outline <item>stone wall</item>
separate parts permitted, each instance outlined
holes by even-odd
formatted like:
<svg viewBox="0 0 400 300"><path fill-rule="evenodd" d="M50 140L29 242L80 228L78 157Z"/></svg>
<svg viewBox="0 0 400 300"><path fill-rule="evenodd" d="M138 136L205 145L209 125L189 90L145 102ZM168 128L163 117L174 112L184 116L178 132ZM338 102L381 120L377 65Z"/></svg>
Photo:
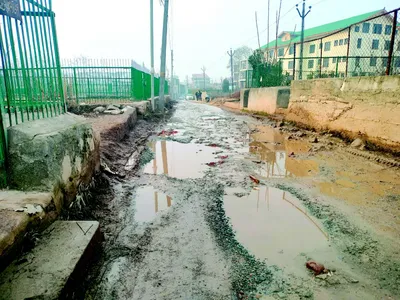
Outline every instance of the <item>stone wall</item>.
<svg viewBox="0 0 400 300"><path fill-rule="evenodd" d="M59 212L63 206L68 204L75 198L79 184L85 185L89 184L95 171L99 169L100 163L100 155L99 150L100 138L94 132L91 125L82 117L67 113L53 118L32 121L13 126L8 129L9 151L9 171L11 187L21 190L54 191L55 206Z"/></svg>
<svg viewBox="0 0 400 300"><path fill-rule="evenodd" d="M290 94L290 87L270 87L266 88L253 88L249 90L247 105L245 100L246 96L246 90L241 91L241 108L247 109L251 111L260 112L264 112L270 114L276 113L279 108L287 108L288 106Z"/></svg>
<svg viewBox="0 0 400 300"><path fill-rule="evenodd" d="M361 137L372 142L377 145L396 152L400 151L400 76L379 76L375 77L364 77L321 79L297 81L292 81L290 102L287 119L302 125L320 130L329 130L339 132L350 138Z"/></svg>

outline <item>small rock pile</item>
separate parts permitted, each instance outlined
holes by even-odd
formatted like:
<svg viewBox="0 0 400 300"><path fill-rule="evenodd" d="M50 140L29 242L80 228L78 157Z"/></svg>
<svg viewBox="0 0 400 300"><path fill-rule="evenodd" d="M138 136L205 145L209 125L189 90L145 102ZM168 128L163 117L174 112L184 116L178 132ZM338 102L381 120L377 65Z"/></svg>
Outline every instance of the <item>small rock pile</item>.
<svg viewBox="0 0 400 300"><path fill-rule="evenodd" d="M122 114L128 110L129 108L134 109L130 106L120 105L119 106L113 105L108 105L107 107L103 106L99 106L94 109L93 112L97 114L102 114L117 115Z"/></svg>

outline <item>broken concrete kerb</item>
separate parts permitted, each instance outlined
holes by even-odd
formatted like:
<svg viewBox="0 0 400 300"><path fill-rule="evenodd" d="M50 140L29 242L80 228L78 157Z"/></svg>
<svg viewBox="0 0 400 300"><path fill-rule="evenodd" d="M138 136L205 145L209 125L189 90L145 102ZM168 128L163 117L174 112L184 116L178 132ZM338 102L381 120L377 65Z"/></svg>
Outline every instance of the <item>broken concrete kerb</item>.
<svg viewBox="0 0 400 300"><path fill-rule="evenodd" d="M59 212L61 207L74 199L79 184L89 184L95 170L99 168L99 146L100 140L95 135L91 125L86 122L85 118L68 113L53 118L37 120L13 126L8 129L9 143L9 173L12 187L22 190L54 191L56 195L56 207Z"/></svg>

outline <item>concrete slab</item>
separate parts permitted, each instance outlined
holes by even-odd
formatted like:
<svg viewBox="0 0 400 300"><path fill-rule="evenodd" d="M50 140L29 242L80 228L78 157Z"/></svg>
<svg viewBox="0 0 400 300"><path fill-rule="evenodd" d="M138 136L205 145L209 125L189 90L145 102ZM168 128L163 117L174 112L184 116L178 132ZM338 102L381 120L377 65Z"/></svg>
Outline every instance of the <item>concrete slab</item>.
<svg viewBox="0 0 400 300"><path fill-rule="evenodd" d="M25 299L29 298L42 299L57 299L65 297L68 294L84 272L85 267L91 256L91 252L101 240L101 236L98 222L90 221L56 221L44 232L38 245L30 252L26 254L17 261L13 262L0 276L0 299Z"/></svg>
<svg viewBox="0 0 400 300"><path fill-rule="evenodd" d="M28 193L19 191L6 190L8 191L0 191L0 270L2 270L13 257L14 252L18 249L27 233L31 229L41 229L56 218L56 211L51 193L42 193L32 192Z"/></svg>

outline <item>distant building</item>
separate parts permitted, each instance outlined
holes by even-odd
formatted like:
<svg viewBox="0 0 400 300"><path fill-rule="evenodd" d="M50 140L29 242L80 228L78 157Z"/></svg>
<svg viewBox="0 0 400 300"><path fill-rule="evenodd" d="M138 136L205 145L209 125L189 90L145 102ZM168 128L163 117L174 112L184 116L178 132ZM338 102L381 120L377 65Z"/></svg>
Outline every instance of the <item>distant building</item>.
<svg viewBox="0 0 400 300"><path fill-rule="evenodd" d="M383 74L386 69L388 53L392 31L393 17L389 14L382 16L387 11L381 10L371 12L304 30L304 45L302 69L302 79L324 76L344 77L347 71L348 76ZM266 60L282 60L283 71L289 73L293 78L293 69L296 73L295 79L299 79L300 59L301 32L283 31L277 39L262 47ZM396 34L394 53L400 52L400 35ZM395 55L393 68L400 68L400 59ZM295 54L296 64L293 59Z"/></svg>
<svg viewBox="0 0 400 300"><path fill-rule="evenodd" d="M200 89L209 88L211 81L210 77L206 74L205 75L201 74L193 74L192 77L192 82L193 88Z"/></svg>

